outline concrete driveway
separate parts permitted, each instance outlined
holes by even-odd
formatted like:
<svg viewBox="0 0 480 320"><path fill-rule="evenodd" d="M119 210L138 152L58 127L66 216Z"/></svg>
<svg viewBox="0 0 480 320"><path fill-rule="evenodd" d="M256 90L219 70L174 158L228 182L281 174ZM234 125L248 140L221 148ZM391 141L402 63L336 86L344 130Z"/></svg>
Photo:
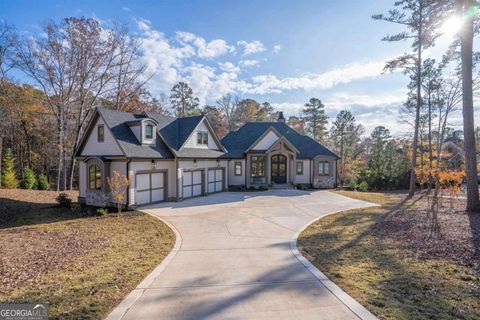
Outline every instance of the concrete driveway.
<svg viewBox="0 0 480 320"><path fill-rule="evenodd" d="M264 192L222 193L175 203L166 203L141 209L159 217L173 227L177 234L177 245L171 255L110 315L110 319L279 319L374 319L375 317L330 281L298 253L295 240L301 230L313 221L330 213L373 205L366 202L344 197L327 191L276 190Z"/></svg>

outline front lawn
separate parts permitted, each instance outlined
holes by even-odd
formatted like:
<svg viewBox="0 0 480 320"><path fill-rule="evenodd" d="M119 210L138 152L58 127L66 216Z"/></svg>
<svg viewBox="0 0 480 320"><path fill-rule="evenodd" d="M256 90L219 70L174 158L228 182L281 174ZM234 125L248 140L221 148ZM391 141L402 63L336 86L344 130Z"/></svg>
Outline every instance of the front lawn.
<svg viewBox="0 0 480 320"><path fill-rule="evenodd" d="M76 212L56 206L55 201L56 192L0 189L0 293L0 302L15 303L49 303L49 319L100 319L106 316L170 251L175 241L175 235L167 226L157 219L146 214L135 212L118 215L96 216L86 215L84 211ZM76 199L75 193L70 193L72 199Z"/></svg>
<svg viewBox="0 0 480 320"><path fill-rule="evenodd" d="M440 229L435 235L430 235L430 223L426 212L427 200L423 197L417 197L406 202L403 195L391 193L366 193L339 191L339 194L379 204L379 207L352 210L328 216L316 222L303 231L298 240L298 248L313 264L344 290L381 319L480 319L480 277L479 265L480 215L469 215L462 211L464 204L456 202L451 210L448 201L444 199L444 207L438 218Z"/></svg>

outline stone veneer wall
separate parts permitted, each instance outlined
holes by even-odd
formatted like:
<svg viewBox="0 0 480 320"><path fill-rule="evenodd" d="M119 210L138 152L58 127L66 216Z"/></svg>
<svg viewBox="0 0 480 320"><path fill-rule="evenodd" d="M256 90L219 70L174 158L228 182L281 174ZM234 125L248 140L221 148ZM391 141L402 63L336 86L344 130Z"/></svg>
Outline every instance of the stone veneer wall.
<svg viewBox="0 0 480 320"><path fill-rule="evenodd" d="M105 207L110 205L110 194L105 192L101 190L88 190L88 188L86 192L85 203L88 205L101 207Z"/></svg>
<svg viewBox="0 0 480 320"><path fill-rule="evenodd" d="M321 176L319 177L315 177L313 182L313 186L316 188L334 188L335 186L335 178L332 176Z"/></svg>

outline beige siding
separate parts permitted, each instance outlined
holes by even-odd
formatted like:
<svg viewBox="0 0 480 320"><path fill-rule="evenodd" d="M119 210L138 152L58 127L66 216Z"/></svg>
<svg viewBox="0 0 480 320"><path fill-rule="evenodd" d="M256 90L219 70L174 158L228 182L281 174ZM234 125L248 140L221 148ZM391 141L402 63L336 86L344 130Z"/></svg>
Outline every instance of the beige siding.
<svg viewBox="0 0 480 320"><path fill-rule="evenodd" d="M234 159L229 161L228 168L228 179L229 185L234 185L238 186L241 185L245 185L245 178L246 170L245 165L246 161L242 159ZM239 161L242 165L242 175L240 176L236 176L235 173L235 163Z"/></svg>
<svg viewBox="0 0 480 320"><path fill-rule="evenodd" d="M307 184L311 183L310 176L310 160L299 160L297 159L294 164L294 168L296 176L296 181L294 181L298 184ZM296 174L297 162L302 162L303 164L303 174L301 175Z"/></svg>
<svg viewBox="0 0 480 320"><path fill-rule="evenodd" d="M107 126L103 121L101 117L99 117L86 141L81 155L88 156L103 156L122 155L123 153L119 147L116 141ZM97 142L97 131L98 125L104 124L104 142Z"/></svg>
<svg viewBox="0 0 480 320"><path fill-rule="evenodd" d="M218 150L222 149L216 144L214 137L213 139L213 132L211 132L205 122L207 120L203 120L198 126L197 128L185 143L184 147L187 148L202 148L206 149L206 148L214 150ZM198 131L208 132L208 146L200 145L197 144L197 132L200 132Z"/></svg>
<svg viewBox="0 0 480 320"><path fill-rule="evenodd" d="M266 150L270 148L278 139L278 138L277 134L273 131L269 131L252 149L255 150Z"/></svg>

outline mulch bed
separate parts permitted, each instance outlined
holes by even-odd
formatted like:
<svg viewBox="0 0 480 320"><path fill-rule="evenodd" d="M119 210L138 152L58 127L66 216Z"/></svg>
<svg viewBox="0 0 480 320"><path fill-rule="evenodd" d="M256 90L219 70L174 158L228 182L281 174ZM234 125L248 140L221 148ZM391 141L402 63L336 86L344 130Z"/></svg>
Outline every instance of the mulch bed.
<svg viewBox="0 0 480 320"><path fill-rule="evenodd" d="M399 243L405 248L417 253L419 258L428 259L446 259L474 269L480 275L480 213L465 213L465 200L452 200L453 208L449 199L444 199L438 214L438 229L432 233L432 224L427 200L424 196L419 198L415 206L409 208L404 206L400 209L394 210L374 225L371 233L386 243Z"/></svg>

